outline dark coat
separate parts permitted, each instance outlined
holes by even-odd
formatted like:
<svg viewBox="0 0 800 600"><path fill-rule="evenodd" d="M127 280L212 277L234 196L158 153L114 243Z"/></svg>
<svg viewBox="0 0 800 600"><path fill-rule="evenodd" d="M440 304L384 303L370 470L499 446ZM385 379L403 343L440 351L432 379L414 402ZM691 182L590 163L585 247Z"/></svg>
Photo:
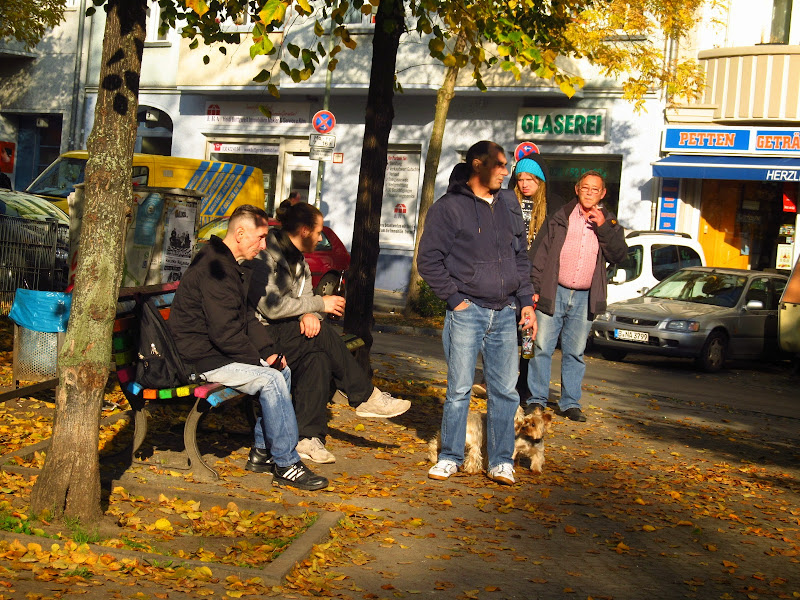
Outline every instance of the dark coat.
<svg viewBox="0 0 800 600"><path fill-rule="evenodd" d="M467 185L457 177L452 179L447 193L433 204L427 214L424 232L420 241L417 263L419 273L438 297L446 301L451 310L467 299L485 308L498 309L517 303L521 306L531 306L533 292L528 275L530 267L525 251L527 243L520 207L515 195L507 190L498 190L491 204L477 197Z"/></svg>
<svg viewBox="0 0 800 600"><path fill-rule="evenodd" d="M198 372L202 373L235 362L258 365L261 359L275 353L274 343L267 331L256 319L254 308L248 306L244 270L239 266L229 248L217 236L211 236L209 243L196 256L182 277L174 298L168 323L178 349L185 362L194 364Z"/></svg>
<svg viewBox="0 0 800 600"><path fill-rule="evenodd" d="M548 315L553 315L558 284L561 252L566 237L570 214L578 203L577 199L573 199L545 221L528 254L531 262L531 280L536 291L539 295L537 309ZM595 228L599 244L599 251L589 293L589 320L606 309L607 289L606 262L616 264L625 259L627 251L623 228L619 224L615 216L606 209L601 208L606 220L602 226Z"/></svg>

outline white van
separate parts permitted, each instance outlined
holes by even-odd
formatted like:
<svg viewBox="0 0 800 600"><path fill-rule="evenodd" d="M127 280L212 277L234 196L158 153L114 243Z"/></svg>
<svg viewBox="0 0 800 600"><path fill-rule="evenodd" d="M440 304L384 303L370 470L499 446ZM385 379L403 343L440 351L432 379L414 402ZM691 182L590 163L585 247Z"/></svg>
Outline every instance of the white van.
<svg viewBox="0 0 800 600"><path fill-rule="evenodd" d="M626 259L618 265L610 265L608 269L607 304L640 296L664 279L681 268L692 266L706 266L703 249L699 243L687 234L661 231L632 231L626 234L626 242L628 246L628 253Z"/></svg>

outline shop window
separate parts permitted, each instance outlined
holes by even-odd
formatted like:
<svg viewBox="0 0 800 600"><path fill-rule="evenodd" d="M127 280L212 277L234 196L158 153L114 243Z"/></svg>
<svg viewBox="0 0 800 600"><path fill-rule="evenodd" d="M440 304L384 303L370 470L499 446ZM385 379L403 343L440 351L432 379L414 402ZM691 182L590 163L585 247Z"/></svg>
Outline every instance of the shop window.
<svg viewBox="0 0 800 600"><path fill-rule="evenodd" d="M601 204L612 212L618 215L619 196L622 162L622 157L614 155L552 155L542 154L542 157L549 167L549 177L546 183L548 195L555 194L568 201L575 197L575 185L582 174L591 170L599 172L605 178L607 191Z"/></svg>
<svg viewBox="0 0 800 600"><path fill-rule="evenodd" d="M792 9L793 0L774 0L772 14L770 36L770 44L789 44Z"/></svg>

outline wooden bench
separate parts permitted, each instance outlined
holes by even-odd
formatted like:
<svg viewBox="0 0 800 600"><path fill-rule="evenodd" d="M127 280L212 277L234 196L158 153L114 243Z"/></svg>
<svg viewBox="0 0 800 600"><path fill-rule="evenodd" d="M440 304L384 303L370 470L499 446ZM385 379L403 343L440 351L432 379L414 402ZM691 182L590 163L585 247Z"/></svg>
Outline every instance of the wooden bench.
<svg viewBox="0 0 800 600"><path fill-rule="evenodd" d="M113 333L113 360L121 390L130 404L133 413L134 431L132 446L132 461L138 462L137 453L147 434L149 413L147 409L149 405L178 404L191 405L184 427L183 436L186 465L173 468L193 471L193 476L200 481L214 481L219 479L219 473L204 461L197 445L197 428L201 420L210 410L230 401L246 398L246 394L216 383L193 384L170 389L147 389L135 381L135 375L139 333L139 305L152 298L158 307L163 317L168 320L171 305L178 282L167 284L121 289ZM364 341L352 334L343 335L343 340L351 352L364 345ZM254 397L250 398L248 415L254 415Z"/></svg>

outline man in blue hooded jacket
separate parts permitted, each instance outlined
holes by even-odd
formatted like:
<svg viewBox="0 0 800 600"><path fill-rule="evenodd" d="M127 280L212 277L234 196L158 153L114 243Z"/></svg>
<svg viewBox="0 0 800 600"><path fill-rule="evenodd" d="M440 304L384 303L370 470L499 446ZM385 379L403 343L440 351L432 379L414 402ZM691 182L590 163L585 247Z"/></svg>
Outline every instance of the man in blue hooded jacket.
<svg viewBox="0 0 800 600"><path fill-rule="evenodd" d="M520 324L536 333L536 319L532 306L533 288L529 278L530 266L526 255L527 239L519 203L512 191L502 189L503 180L509 174L503 148L491 141L481 141L471 146L466 155L467 180L452 176L448 192L432 205L427 215L425 229L420 241L417 263L419 273L437 295L448 303L442 337L448 368L448 382L441 429L441 448L437 463L429 471L429 478L445 481L464 461L466 423L477 357L481 352L488 391L487 441L488 477L507 486L513 484L514 415L520 400L515 388L517 372L516 302L522 307ZM465 169L458 164L454 171Z"/></svg>

